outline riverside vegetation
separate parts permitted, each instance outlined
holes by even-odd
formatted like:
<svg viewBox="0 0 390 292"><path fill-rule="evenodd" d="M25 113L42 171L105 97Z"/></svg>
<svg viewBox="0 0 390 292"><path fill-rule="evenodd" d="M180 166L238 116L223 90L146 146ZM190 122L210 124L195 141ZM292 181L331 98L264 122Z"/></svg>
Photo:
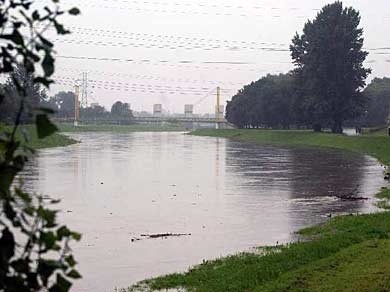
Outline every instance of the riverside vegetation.
<svg viewBox="0 0 390 292"><path fill-rule="evenodd" d="M390 212L381 212L374 214L341 216L332 219L324 224L298 231L301 240L287 245L267 248L265 253L243 253L211 261L207 261L183 274L174 274L143 281L125 290L134 291L144 288L154 290L176 288L200 291L388 291L390 284ZM244 142L273 145L329 147L369 154L388 166L390 165L390 139L385 136L367 136L351 137L305 131L238 130L199 130L192 133L194 135L229 138ZM389 208L390 190L384 188L378 195L380 207Z"/></svg>

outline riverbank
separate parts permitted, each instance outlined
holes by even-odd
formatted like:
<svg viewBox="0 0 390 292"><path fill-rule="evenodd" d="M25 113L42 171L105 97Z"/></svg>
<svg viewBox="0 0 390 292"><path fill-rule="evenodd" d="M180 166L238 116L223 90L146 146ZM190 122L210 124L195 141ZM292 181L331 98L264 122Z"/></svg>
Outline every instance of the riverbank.
<svg viewBox="0 0 390 292"><path fill-rule="evenodd" d="M101 124L81 124L77 127L72 124L66 123L57 124L61 132L112 132L116 133L139 132L178 132L187 131L184 127L179 124L172 123L160 125L160 124L156 125L152 124L139 124L123 125Z"/></svg>
<svg viewBox="0 0 390 292"><path fill-rule="evenodd" d="M27 147L28 146L34 149L39 149L56 147L67 146L77 143L79 142L67 136L57 132L49 136L42 139L39 139L37 135L36 128L34 125L21 125L17 133L20 141L24 141L22 129L28 137ZM5 126L9 129L11 127ZM0 130L1 132L1 127Z"/></svg>
<svg viewBox="0 0 390 292"><path fill-rule="evenodd" d="M377 214L344 216L331 219L325 224L302 230L298 232L303 241L265 249L266 253L244 253L212 261L208 261L182 274L174 274L145 281L127 290L134 291L146 286L154 290L174 288L182 288L199 291L387 291L390 286L390 212L382 212ZM389 137L373 136L349 137L344 136L300 131L231 130L198 130L193 135L230 138L245 142L273 145L284 145L326 147L348 150L371 155L389 167L390 161L390 141ZM389 189L384 189L378 196L382 201L378 204L382 207L389 207L388 201L390 194Z"/></svg>

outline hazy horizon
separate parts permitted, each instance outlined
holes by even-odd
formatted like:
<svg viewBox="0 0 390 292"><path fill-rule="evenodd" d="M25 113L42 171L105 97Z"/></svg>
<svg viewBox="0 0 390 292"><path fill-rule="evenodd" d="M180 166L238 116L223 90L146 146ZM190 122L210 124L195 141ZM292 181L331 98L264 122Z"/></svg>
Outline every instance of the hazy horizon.
<svg viewBox="0 0 390 292"><path fill-rule="evenodd" d="M294 1L290 0L278 1L248 1L244 4L234 0L206 2L184 1L175 1L89 0L81 3L77 1L69 1L69 5L76 5L82 10L82 15L65 21L74 34L55 40L58 54L55 79L60 83L52 87L51 94L61 90L73 90L74 79L81 78L81 72L88 72L89 84L89 102L96 102L108 108L117 100L130 103L133 110L140 111L151 111L153 103L162 103L165 109L172 112L182 112L185 104L192 104L206 97L195 109L196 113L213 112L215 101L215 87L221 86L223 101L229 100L234 93L243 86L268 74L286 73L293 68L288 47L295 32L301 33L304 24L308 19L312 19L324 5L334 1ZM362 19L361 26L364 30L365 47L370 53L365 64L373 70L369 79L390 75L390 34L385 30L390 22L390 4L385 0L375 1L355 0L343 1L345 5L352 6L361 12Z"/></svg>

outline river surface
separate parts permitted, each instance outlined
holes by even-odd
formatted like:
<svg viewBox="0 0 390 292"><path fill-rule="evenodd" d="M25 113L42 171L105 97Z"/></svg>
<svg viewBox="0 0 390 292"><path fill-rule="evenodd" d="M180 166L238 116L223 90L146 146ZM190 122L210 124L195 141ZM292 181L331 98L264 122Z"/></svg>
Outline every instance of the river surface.
<svg viewBox="0 0 390 292"><path fill-rule="evenodd" d="M372 196L384 185L382 173L383 169L376 160L367 156L335 150L306 148L286 148L252 145L220 138L197 137L176 133L80 133L69 135L83 143L40 151L39 156L31 162L26 172L26 185L29 189L61 199L61 219L73 229L83 233L83 241L73 246L83 277L74 287L73 291L114 291L114 287L126 287L137 281L145 278L178 271L183 271L205 259L210 259L249 249L258 246L284 243L293 239L293 232L303 227L327 220L329 214L357 213L374 211ZM159 233L191 234L186 236L155 239L145 239L141 235ZM351 193L372 198L367 201L341 201L335 195L347 195Z"/></svg>

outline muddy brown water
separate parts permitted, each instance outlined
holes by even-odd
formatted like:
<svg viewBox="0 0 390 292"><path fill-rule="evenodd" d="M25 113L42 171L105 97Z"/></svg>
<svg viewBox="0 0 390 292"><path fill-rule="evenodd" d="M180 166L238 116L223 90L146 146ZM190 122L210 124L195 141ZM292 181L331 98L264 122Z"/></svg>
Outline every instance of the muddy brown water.
<svg viewBox="0 0 390 292"><path fill-rule="evenodd" d="M26 186L31 190L62 199L61 220L84 235L82 241L74 246L74 251L84 278L75 285L73 291L113 291L115 287L125 287L142 279L168 273L183 271L205 259L211 259L259 246L288 242L293 238L293 232L303 227L326 221L329 214L361 213L375 211L373 195L384 185L383 169L375 159L363 155L335 150L306 148L288 148L252 145L219 138L197 137L176 133L80 133L69 135L83 143L66 147L43 150L31 164L25 174ZM368 197L368 201L342 201L334 196L351 194ZM192 235L147 239L140 235L161 233L186 234Z"/></svg>

